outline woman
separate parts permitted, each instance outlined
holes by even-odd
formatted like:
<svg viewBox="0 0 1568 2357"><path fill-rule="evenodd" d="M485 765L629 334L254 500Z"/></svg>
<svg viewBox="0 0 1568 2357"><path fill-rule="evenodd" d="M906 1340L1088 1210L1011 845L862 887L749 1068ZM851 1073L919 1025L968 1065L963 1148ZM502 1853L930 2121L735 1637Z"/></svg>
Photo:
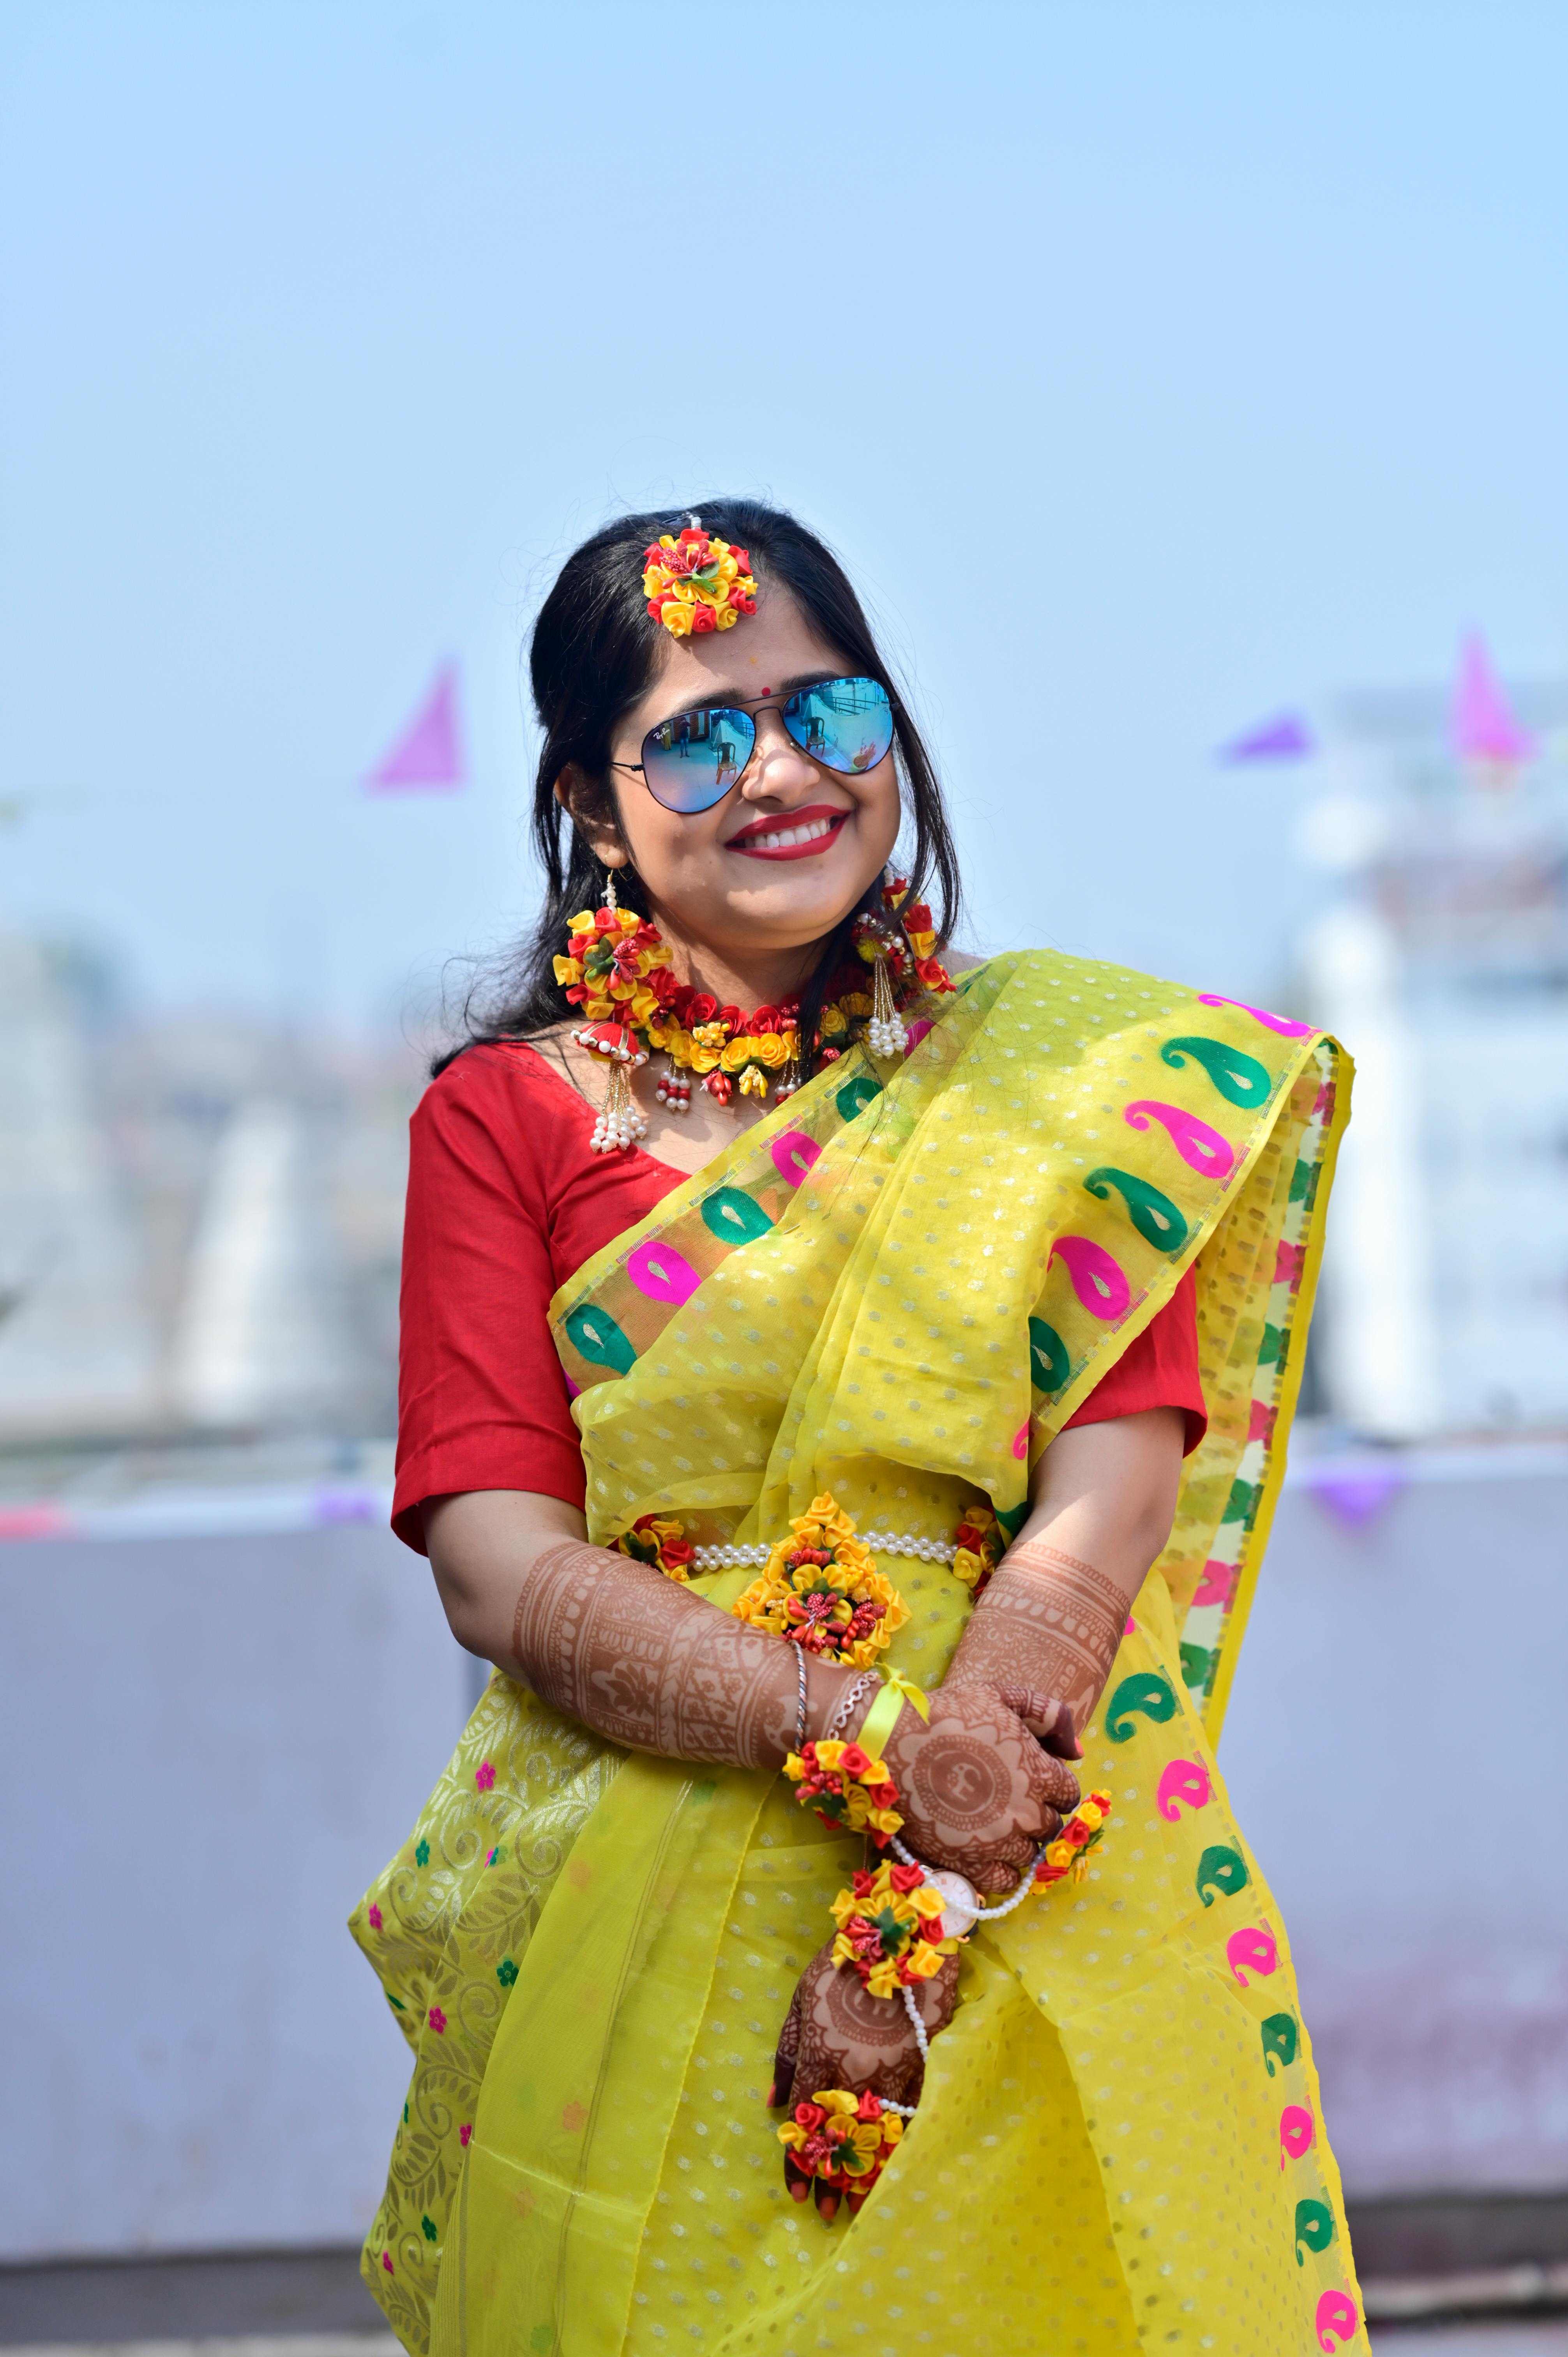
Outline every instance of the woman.
<svg viewBox="0 0 1568 2357"><path fill-rule="evenodd" d="M407 2347L649 2357L677 2343L707 2352L1290 2351L1365 2344L1341 2202L1277 1911L1229 1812L1212 1748L1283 1460L1348 1072L1334 1043L1277 1017L1046 951L943 971L958 877L932 769L845 576L820 541L776 510L732 500L697 518L632 517L596 534L564 566L532 635L545 910L497 1009L437 1075L413 1120L396 1529L428 1554L455 1634L498 1670L413 1837L354 1920L417 2059L366 2275Z"/></svg>

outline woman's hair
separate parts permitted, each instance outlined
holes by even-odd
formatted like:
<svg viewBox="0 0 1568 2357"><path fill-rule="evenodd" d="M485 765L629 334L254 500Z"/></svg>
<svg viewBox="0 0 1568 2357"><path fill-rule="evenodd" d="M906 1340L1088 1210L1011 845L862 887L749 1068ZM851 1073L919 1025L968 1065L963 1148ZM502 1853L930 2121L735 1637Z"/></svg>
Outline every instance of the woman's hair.
<svg viewBox="0 0 1568 2357"><path fill-rule="evenodd" d="M555 793L557 779L573 764L587 785L592 813L620 831L608 758L615 726L653 683L662 641L641 587L646 546L692 521L684 511L626 515L592 535L565 562L536 619L529 650L532 693L544 737L535 780L532 830L546 888L534 927L467 996L461 1043L435 1060L434 1072L469 1045L540 1033L573 1013L553 971L571 916L602 899L606 871ZM918 902L936 886L938 940L949 939L958 914L961 889L956 854L935 771L914 724L902 704L855 592L833 553L789 513L740 497L703 502L703 529L748 551L757 577L786 587L821 640L842 654L855 674L873 677L887 691L893 705L896 756L913 839L908 856L910 899ZM800 1034L808 1059L826 985L847 953L855 909L826 941L801 1002ZM615 872L620 903L648 914L646 891L630 865Z"/></svg>

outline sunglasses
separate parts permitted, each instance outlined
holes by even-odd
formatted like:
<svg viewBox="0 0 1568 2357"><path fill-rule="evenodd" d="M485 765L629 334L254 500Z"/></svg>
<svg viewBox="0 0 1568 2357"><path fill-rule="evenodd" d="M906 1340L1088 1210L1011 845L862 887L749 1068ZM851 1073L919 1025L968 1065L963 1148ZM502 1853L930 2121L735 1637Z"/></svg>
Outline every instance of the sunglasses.
<svg viewBox="0 0 1568 2357"><path fill-rule="evenodd" d="M642 741L640 762L610 765L641 772L648 789L663 807L683 815L698 814L716 805L740 781L754 751L757 733L754 715L740 705L717 705L679 714L657 725ZM860 773L875 766L888 752L894 735L893 707L887 691L873 678L851 677L823 681L798 690L778 704L760 698L758 704L778 712L789 738L816 761L840 773Z"/></svg>

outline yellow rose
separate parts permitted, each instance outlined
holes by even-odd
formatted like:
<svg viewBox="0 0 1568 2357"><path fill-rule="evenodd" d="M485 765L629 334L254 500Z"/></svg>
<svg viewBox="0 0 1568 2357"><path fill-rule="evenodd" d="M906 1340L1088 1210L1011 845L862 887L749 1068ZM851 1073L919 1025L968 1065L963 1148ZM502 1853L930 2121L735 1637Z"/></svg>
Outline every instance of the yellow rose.
<svg viewBox="0 0 1568 2357"><path fill-rule="evenodd" d="M690 1068L700 1076L704 1075L714 1069L719 1060L718 1053L709 1047L693 1045L690 1057Z"/></svg>
<svg viewBox="0 0 1568 2357"><path fill-rule="evenodd" d="M874 1996L889 1998L897 1996L898 1986L897 1971L892 1960L884 1959L872 1967L865 1983L867 1992Z"/></svg>
<svg viewBox="0 0 1568 2357"><path fill-rule="evenodd" d="M777 1034L763 1034L752 1040L752 1052L757 1061L771 1071L780 1069L788 1058L788 1051L784 1039Z"/></svg>
<svg viewBox="0 0 1568 2357"><path fill-rule="evenodd" d="M869 995L862 993L849 993L841 1003L845 1014L852 1017L865 1017L871 1015L874 1002Z"/></svg>
<svg viewBox="0 0 1568 2357"><path fill-rule="evenodd" d="M563 986L578 984L582 979L582 966L576 959L556 954L553 962L556 981Z"/></svg>
<svg viewBox="0 0 1568 2357"><path fill-rule="evenodd" d="M956 1548L951 1568L955 1577L967 1587L972 1587L980 1578L984 1567L981 1558L966 1547Z"/></svg>
<svg viewBox="0 0 1568 2357"><path fill-rule="evenodd" d="M722 1070L729 1073L736 1073L750 1060L751 1050L749 1042L744 1039L734 1039L723 1049L719 1060Z"/></svg>
<svg viewBox="0 0 1568 2357"><path fill-rule="evenodd" d="M924 1919L938 1919L945 1910L945 1902L940 1892L929 1884L918 1889L912 1895L914 1909Z"/></svg>
<svg viewBox="0 0 1568 2357"><path fill-rule="evenodd" d="M594 913L590 911L582 911L571 918L569 921L569 930L573 934L584 933L592 935L596 929Z"/></svg>
<svg viewBox="0 0 1568 2357"><path fill-rule="evenodd" d="M718 608L715 619L715 627L717 630L724 631L734 626L740 618L737 609L727 605Z"/></svg>
<svg viewBox="0 0 1568 2357"><path fill-rule="evenodd" d="M847 1029L847 1024L843 1014L835 1003L823 1007L821 1018L821 1028L824 1039L832 1039L843 1036Z"/></svg>
<svg viewBox="0 0 1568 2357"><path fill-rule="evenodd" d="M692 624L690 606L670 601L662 608L660 619L662 624L674 637L690 635Z"/></svg>

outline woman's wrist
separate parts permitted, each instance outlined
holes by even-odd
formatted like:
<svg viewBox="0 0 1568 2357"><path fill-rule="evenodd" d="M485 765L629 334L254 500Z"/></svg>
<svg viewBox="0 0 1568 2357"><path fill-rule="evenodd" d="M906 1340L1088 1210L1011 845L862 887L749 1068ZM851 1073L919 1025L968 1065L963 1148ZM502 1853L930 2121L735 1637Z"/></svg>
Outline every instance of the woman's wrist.
<svg viewBox="0 0 1568 2357"><path fill-rule="evenodd" d="M1093 1566L1042 1540L1032 1540L1009 1552L976 1605L956 1652L947 1684L1033 1690L1058 1698L1071 1711L1076 1726L1085 1726L1108 1677L1123 1633L1129 1605L1124 1590Z"/></svg>

